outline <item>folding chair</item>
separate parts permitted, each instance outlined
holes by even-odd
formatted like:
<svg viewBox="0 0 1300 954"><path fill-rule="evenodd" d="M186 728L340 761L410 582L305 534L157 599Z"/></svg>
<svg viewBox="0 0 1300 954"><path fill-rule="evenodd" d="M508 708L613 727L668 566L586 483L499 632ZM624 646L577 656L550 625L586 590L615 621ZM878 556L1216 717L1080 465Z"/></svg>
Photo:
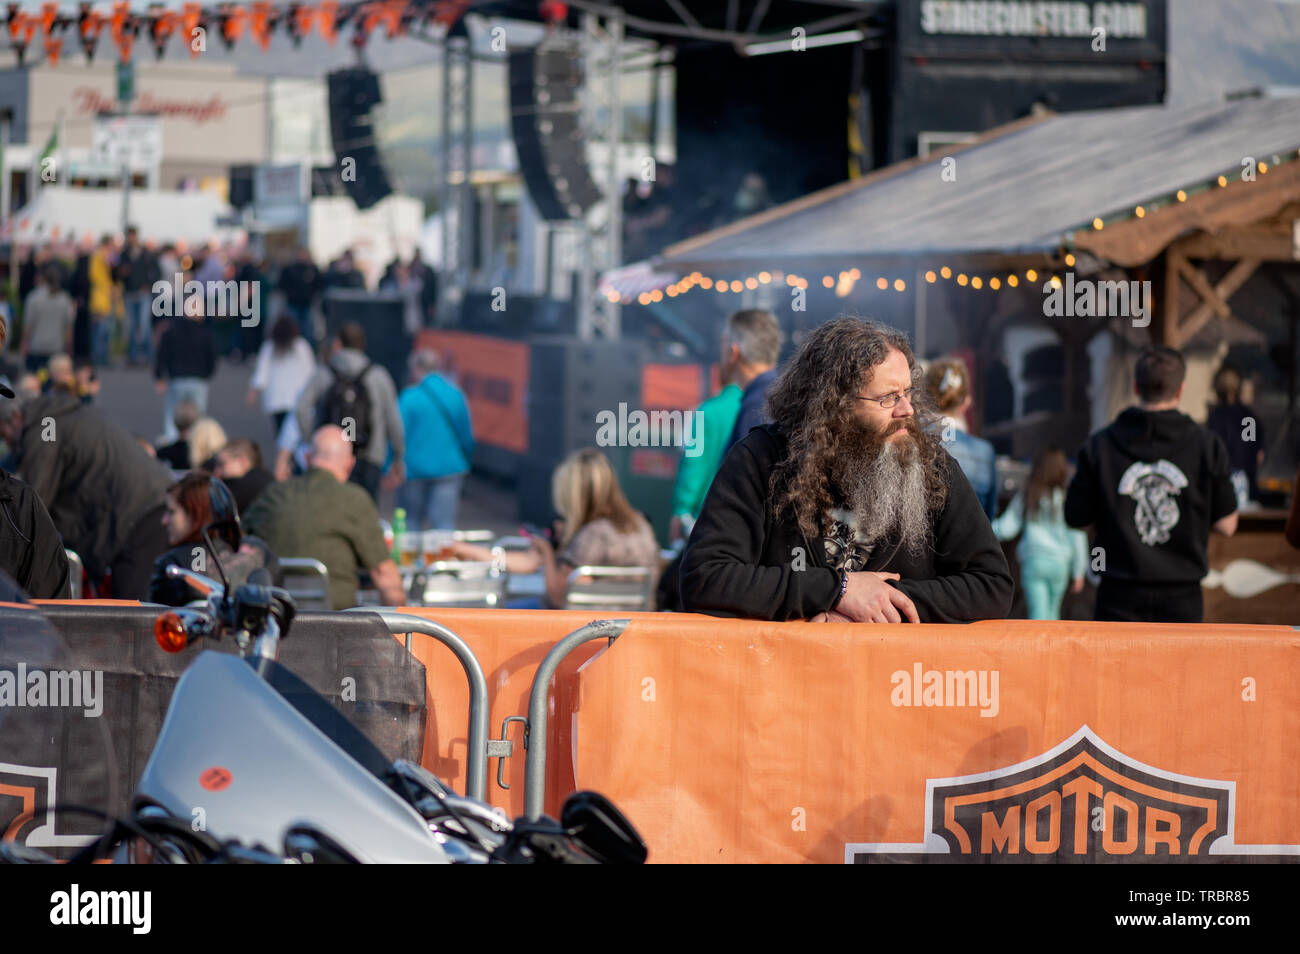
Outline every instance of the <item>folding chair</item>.
<svg viewBox="0 0 1300 954"><path fill-rule="evenodd" d="M298 609L332 609L329 588L329 577L327 568L321 561L311 558L281 557L279 561L283 577L283 586L293 598Z"/></svg>
<svg viewBox="0 0 1300 954"><path fill-rule="evenodd" d="M567 581L564 608L579 610L624 611L630 612L651 610L653 600L653 575L647 567L622 567L585 565L577 567L570 573Z"/></svg>

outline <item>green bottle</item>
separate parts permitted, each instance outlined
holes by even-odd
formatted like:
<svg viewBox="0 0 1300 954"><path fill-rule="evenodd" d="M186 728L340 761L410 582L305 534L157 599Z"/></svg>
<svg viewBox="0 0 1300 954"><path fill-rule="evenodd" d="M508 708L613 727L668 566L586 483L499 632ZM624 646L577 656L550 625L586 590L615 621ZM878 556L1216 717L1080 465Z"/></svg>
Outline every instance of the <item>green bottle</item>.
<svg viewBox="0 0 1300 954"><path fill-rule="evenodd" d="M393 522L393 550L392 554L395 562L400 565L400 549L403 537L406 532L406 513L405 508L395 508Z"/></svg>

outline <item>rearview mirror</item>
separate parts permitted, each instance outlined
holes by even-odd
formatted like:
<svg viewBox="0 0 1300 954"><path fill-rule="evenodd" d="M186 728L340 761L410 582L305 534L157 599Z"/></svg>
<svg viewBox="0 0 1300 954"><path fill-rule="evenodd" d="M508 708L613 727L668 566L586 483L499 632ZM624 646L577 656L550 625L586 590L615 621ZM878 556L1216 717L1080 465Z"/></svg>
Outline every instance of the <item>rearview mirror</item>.
<svg viewBox="0 0 1300 954"><path fill-rule="evenodd" d="M647 847L637 831L619 810L605 797L595 792L581 791L573 794L566 800L561 813L561 824L571 836L589 853L603 864L643 864L648 856Z"/></svg>

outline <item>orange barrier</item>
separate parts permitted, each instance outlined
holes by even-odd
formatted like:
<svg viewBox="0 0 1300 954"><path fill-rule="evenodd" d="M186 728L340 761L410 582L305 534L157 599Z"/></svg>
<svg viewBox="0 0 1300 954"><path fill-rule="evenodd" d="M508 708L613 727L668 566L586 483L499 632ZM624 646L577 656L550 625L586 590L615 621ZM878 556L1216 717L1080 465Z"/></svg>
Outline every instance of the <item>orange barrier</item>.
<svg viewBox="0 0 1300 954"><path fill-rule="evenodd" d="M640 829L656 862L1300 860L1300 633L1289 627L1222 625L1185 626L1002 621L963 626L880 626L753 623L683 615L637 616L614 645L588 662L579 675L580 705L570 718L577 786L606 793ZM563 702L556 700L551 723L565 721Z"/></svg>

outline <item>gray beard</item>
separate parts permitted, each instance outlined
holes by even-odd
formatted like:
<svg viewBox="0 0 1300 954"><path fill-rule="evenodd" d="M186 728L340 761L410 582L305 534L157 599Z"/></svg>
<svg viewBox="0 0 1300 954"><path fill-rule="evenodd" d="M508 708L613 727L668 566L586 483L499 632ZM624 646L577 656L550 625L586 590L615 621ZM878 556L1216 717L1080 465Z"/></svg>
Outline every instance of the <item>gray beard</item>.
<svg viewBox="0 0 1300 954"><path fill-rule="evenodd" d="M905 549L915 555L920 555L932 540L932 516L929 509L925 469L913 445L906 454L894 443L886 443L877 454L856 458L842 463L837 482L844 493L856 523L855 544L872 546L891 536L897 537Z"/></svg>

